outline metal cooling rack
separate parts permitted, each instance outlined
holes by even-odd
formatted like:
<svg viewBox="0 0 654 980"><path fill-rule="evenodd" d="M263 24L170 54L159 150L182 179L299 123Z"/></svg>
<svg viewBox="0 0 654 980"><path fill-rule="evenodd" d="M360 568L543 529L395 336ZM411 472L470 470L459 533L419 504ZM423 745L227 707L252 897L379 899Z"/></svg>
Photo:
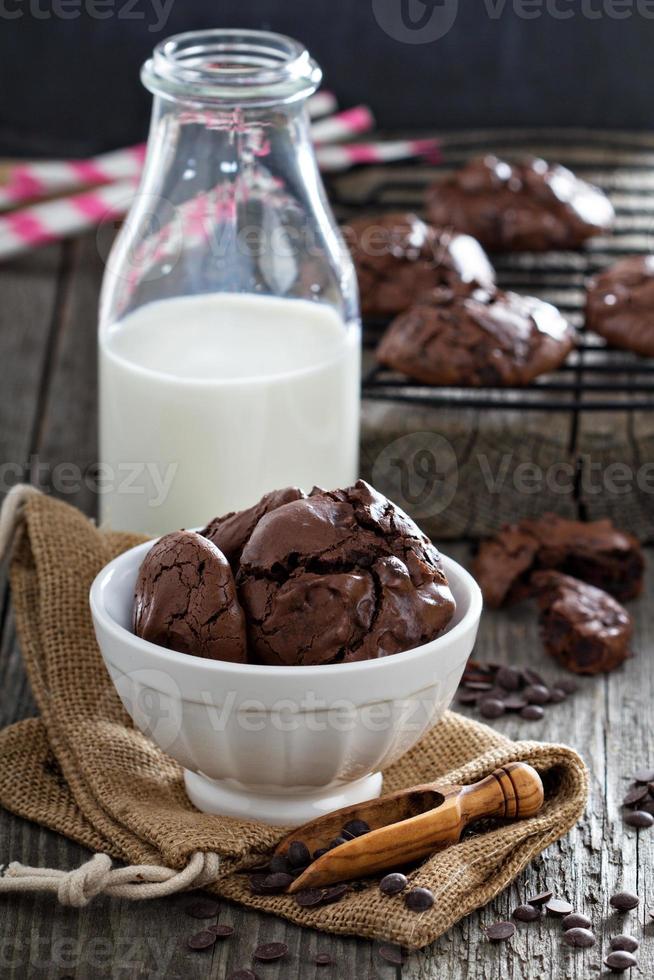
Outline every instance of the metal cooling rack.
<svg viewBox="0 0 654 980"><path fill-rule="evenodd" d="M512 132L489 134L452 135L443 139L443 165L436 167L417 164L384 166L348 175L330 183L330 197L342 222L361 214L407 209L422 213L426 188L431 182L447 175L471 156L489 152L502 156L538 155L564 164L604 189L612 199L617 215L613 234L593 239L579 252L519 253L492 257L499 287L529 294L554 303L580 332L580 344L560 369L523 387L444 388L421 384L378 365L364 372L362 389L364 397L438 407L492 409L587 412L585 411L654 411L654 360L607 348L602 339L584 328L584 283L588 277L625 255L654 251L654 140L647 136L563 130L549 133ZM364 348L372 353L387 324L367 321L364 325Z"/></svg>

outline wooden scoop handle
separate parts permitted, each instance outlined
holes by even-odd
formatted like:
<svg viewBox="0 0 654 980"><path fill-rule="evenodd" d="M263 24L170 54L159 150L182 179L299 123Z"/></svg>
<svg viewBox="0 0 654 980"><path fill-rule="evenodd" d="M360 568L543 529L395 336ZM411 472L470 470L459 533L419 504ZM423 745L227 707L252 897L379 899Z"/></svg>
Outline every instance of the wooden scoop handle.
<svg viewBox="0 0 654 980"><path fill-rule="evenodd" d="M475 820L488 817L523 818L535 815L542 805L544 797L543 787L539 774L530 766L523 763L510 763L477 783L467 786L445 786L434 784L444 798L441 804L409 818L380 827L330 850L310 865L290 886L290 892L368 876L384 870L395 869L419 860L457 841L466 825ZM302 839L302 828L293 834L294 839ZM378 801L380 806L384 806L383 798Z"/></svg>

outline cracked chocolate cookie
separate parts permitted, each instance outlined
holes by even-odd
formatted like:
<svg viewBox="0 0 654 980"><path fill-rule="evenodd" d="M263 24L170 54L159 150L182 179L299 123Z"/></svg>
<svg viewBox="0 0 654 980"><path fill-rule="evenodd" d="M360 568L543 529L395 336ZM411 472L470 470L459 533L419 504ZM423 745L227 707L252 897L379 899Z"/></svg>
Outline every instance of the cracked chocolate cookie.
<svg viewBox="0 0 654 980"><path fill-rule="evenodd" d="M539 518L522 520L517 524L504 526L494 538L482 542L474 563L473 570L488 606L498 607L525 597L532 592L531 574L540 569L552 569L569 575L607 591L620 600L632 599L641 592L643 583L644 559L639 543L634 537L615 528L609 519L586 523L567 519L547 512Z"/></svg>
<svg viewBox="0 0 654 980"><path fill-rule="evenodd" d="M625 257L589 281L587 292L586 321L588 327L606 339L610 346L633 351L643 356L654 357L654 254Z"/></svg>
<svg viewBox="0 0 654 980"><path fill-rule="evenodd" d="M243 612L238 602L233 574L227 559L210 540L192 531L177 531L163 537L153 545L142 563L136 582L133 612L133 629L138 636L168 649L201 657L240 663L246 662L246 633Z"/></svg>
<svg viewBox="0 0 654 980"><path fill-rule="evenodd" d="M249 539L255 527L264 515L291 501L303 498L307 495L300 489L294 486L268 492L254 505L249 508L214 518L200 533L213 542L226 557L235 573L238 569L243 548Z"/></svg>
<svg viewBox="0 0 654 980"><path fill-rule="evenodd" d="M270 512L259 521L242 552L238 581L239 596L247 618L250 659L271 665L315 665L369 659L398 653L428 642L444 631L456 607L436 549L407 515L362 480L345 490L324 491L316 488L307 498L292 501Z"/></svg>
<svg viewBox="0 0 654 980"><path fill-rule="evenodd" d="M534 574L532 582L537 594L540 610L540 626L544 644L548 653L569 670L578 674L595 674L612 671L630 657L630 645L633 629L632 621L627 611L607 592L572 577L551 571L542 571Z"/></svg>
<svg viewBox="0 0 654 980"><path fill-rule="evenodd" d="M609 230L615 217L612 205L604 193L592 184L578 178L567 168L538 159L512 164L493 156L485 156L471 161L447 180L433 184L427 192L427 210L429 218L434 224L449 226L475 237L485 248L494 251L569 249L579 247L586 239Z"/></svg>
<svg viewBox="0 0 654 980"><path fill-rule="evenodd" d="M379 362L425 384L472 387L490 385L521 386L560 366L575 344L575 331L554 306L534 298L493 289L449 288L443 287L430 292L392 322L375 352Z"/></svg>
<svg viewBox="0 0 654 980"><path fill-rule="evenodd" d="M447 228L436 229L411 213L391 213L373 217L364 217L354 220L343 229L356 268L361 300L362 314L366 317L389 317L406 310L420 293L440 284L476 281L489 287L494 281L494 271L479 243L468 235L459 234Z"/></svg>

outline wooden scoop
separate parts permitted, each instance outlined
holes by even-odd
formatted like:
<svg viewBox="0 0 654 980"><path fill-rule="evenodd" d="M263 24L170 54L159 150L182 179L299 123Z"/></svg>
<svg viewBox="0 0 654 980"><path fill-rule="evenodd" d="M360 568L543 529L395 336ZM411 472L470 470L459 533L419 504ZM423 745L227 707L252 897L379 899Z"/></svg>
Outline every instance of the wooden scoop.
<svg viewBox="0 0 654 980"><path fill-rule="evenodd" d="M365 821L372 830L332 849L309 865L288 889L291 893L367 876L389 869L395 869L414 862L458 841L464 828L473 821L483 818L504 818L521 819L535 815L543 805L544 793L541 778L531 766L519 762L508 764L477 783L465 785L426 784L333 812L298 828L280 842L275 853L285 854L292 841L303 841L312 853L340 835L345 823L356 819Z"/></svg>

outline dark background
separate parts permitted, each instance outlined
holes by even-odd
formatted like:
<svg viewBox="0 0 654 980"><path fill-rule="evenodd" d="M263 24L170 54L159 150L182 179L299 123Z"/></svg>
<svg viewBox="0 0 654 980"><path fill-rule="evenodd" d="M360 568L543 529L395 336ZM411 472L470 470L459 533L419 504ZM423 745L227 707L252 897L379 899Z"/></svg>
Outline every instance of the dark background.
<svg viewBox="0 0 654 980"><path fill-rule="evenodd" d="M413 0L174 0L164 25L151 0L0 0L0 155L81 155L138 142L146 135L150 96L139 84L138 69L155 44L170 33L213 26L265 27L294 35L304 41L324 69L325 84L337 93L343 106L365 101L374 109L380 126L390 129L553 125L649 129L653 125L654 35L654 0L555 0L565 20L534 0L519 8L519 0L457 0ZM398 34L415 39L425 36L416 28L402 27L401 4L405 3L416 24L423 17L437 29L456 13L453 26L441 38L425 43L406 43ZM391 26L390 32L380 27L375 8Z"/></svg>

